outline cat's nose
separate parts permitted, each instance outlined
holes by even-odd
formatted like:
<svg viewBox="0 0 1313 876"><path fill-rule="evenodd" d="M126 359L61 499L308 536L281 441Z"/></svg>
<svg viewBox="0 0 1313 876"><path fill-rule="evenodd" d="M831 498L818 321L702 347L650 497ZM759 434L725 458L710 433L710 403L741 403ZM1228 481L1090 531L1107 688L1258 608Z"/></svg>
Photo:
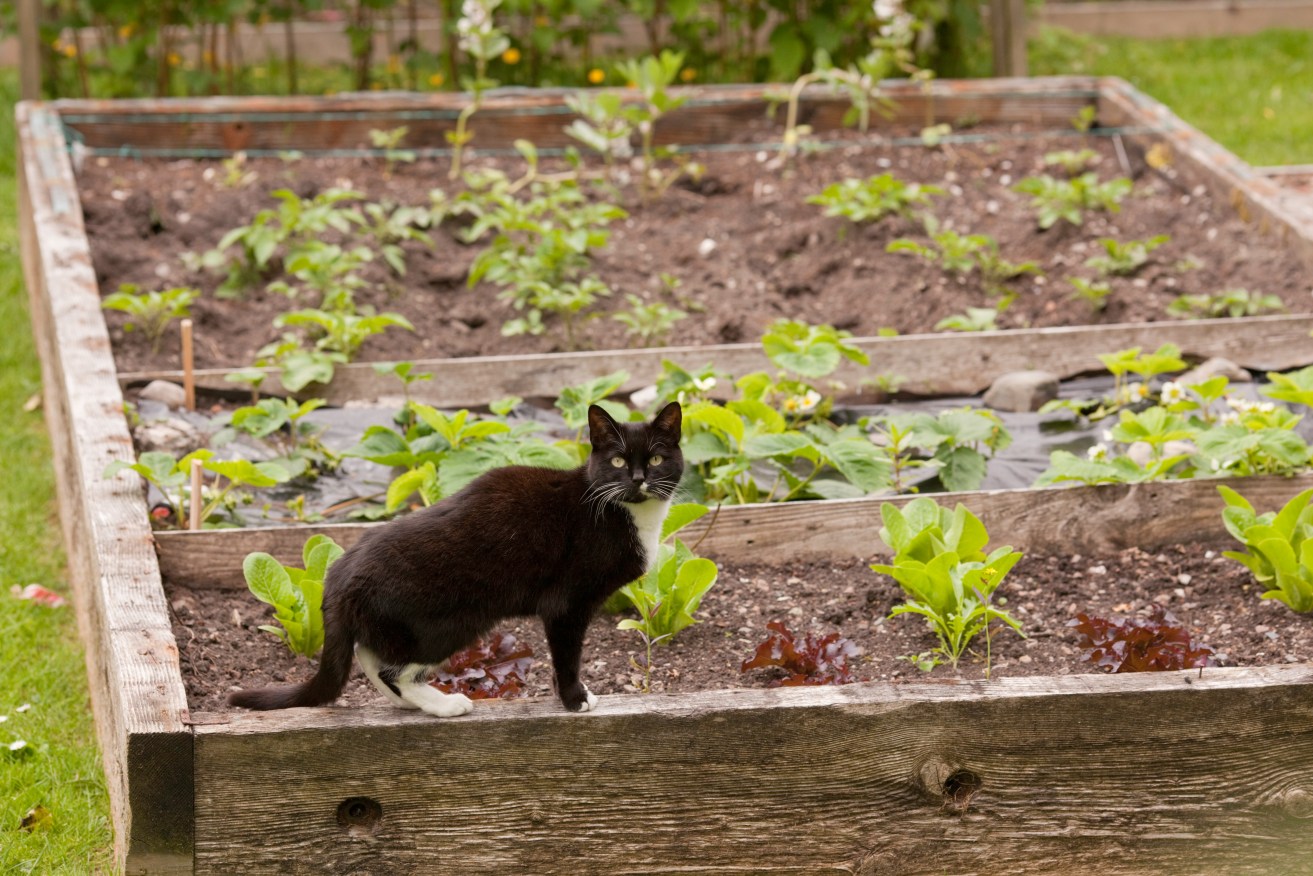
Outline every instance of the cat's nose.
<svg viewBox="0 0 1313 876"><path fill-rule="evenodd" d="M645 480L645 473L641 471L631 472L631 479L634 484L642 484Z"/></svg>

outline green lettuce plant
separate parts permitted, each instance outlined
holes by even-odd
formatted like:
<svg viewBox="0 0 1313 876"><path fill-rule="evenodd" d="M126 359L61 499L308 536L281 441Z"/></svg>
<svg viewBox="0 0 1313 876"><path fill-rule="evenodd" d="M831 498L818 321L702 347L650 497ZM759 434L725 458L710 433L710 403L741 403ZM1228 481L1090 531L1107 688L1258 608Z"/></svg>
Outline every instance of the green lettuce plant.
<svg viewBox="0 0 1313 876"><path fill-rule="evenodd" d="M901 509L890 503L883 504L880 537L894 554L891 564L872 564L873 571L892 576L904 590L907 600L893 609L890 616L914 614L924 617L938 641L938 647L914 660L922 669L929 669L945 658L955 667L975 637L983 632L986 639L986 672L988 676L990 655L988 625L997 619L1021 633L1021 624L994 604L993 594L1022 555L1005 545L985 555L989 535L980 520L960 503L952 512L928 498L917 498Z"/></svg>
<svg viewBox="0 0 1313 876"><path fill-rule="evenodd" d="M1250 570L1257 582L1265 588L1261 598L1278 600L1300 613L1313 612L1313 505L1313 489L1303 491L1287 502L1279 512L1256 513L1251 503L1233 489L1219 484L1218 489L1227 506L1223 512L1224 523L1229 533L1246 547L1246 551L1225 551L1223 555L1240 563Z"/></svg>
<svg viewBox="0 0 1313 876"><path fill-rule="evenodd" d="M1014 186L1015 191L1032 196L1032 207L1035 211L1040 229L1049 229L1061 219L1075 226L1083 225L1085 211L1095 210L1112 213L1119 213L1121 201L1132 191L1133 183L1129 178L1117 178L1101 184L1096 173L1089 171L1071 179L1059 179L1046 175L1024 179Z"/></svg>
<svg viewBox="0 0 1313 876"><path fill-rule="evenodd" d="M322 648L325 637L322 608L325 577L332 564L343 555L344 550L326 535L319 534L308 539L303 548L303 569L284 565L268 553L254 552L247 555L243 563L243 572L250 592L262 602L273 607L278 625L262 625L258 628L276 635L297 655L312 659Z"/></svg>

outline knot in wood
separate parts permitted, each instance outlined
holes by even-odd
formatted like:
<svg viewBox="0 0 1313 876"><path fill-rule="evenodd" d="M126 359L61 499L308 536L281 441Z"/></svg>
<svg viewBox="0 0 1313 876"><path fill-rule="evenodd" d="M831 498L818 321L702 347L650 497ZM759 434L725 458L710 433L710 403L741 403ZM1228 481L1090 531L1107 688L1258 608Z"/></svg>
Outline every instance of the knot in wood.
<svg viewBox="0 0 1313 876"><path fill-rule="evenodd" d="M1313 792L1303 787L1293 787L1280 792L1275 799L1279 808L1288 815L1295 818L1306 819L1313 818Z"/></svg>
<svg viewBox="0 0 1313 876"><path fill-rule="evenodd" d="M927 796L939 802L942 808L950 812L963 813L969 808L971 800L984 784L980 776L955 759L949 759L933 754L922 757L917 767L914 782Z"/></svg>
<svg viewBox="0 0 1313 876"><path fill-rule="evenodd" d="M380 802L368 797L351 797L343 801L337 808L336 816L338 825L345 830L349 836L360 837L372 835L377 831L382 818L382 808Z"/></svg>

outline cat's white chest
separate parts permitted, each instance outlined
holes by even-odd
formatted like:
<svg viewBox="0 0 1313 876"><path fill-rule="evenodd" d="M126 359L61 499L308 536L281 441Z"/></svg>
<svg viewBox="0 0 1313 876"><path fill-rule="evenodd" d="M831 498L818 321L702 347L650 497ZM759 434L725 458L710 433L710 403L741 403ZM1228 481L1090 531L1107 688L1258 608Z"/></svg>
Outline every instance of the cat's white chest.
<svg viewBox="0 0 1313 876"><path fill-rule="evenodd" d="M634 525L638 542L644 553L644 568L649 571L655 563L657 558L661 532L670 504L669 500L663 501L654 499L640 504L620 503L630 515Z"/></svg>

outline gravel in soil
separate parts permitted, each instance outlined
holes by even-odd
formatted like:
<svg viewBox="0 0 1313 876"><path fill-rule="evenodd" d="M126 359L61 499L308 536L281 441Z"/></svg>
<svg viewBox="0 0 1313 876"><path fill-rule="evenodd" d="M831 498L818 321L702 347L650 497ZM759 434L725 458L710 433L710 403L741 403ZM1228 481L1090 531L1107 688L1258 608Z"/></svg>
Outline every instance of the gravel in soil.
<svg viewBox="0 0 1313 876"><path fill-rule="evenodd" d="M1050 135L1023 128L983 126L972 131L995 138L934 149L893 145L881 137L849 135L851 142L772 170L767 152L742 149L696 154L707 170L698 182L685 181L649 205L623 197L629 217L613 224L610 245L596 255L596 273L614 292L604 309L623 308L628 293L690 311L670 338L675 345L751 341L780 316L829 323L863 336L890 327L902 333L930 331L941 318L990 303L977 273L959 278L918 257L886 253L886 244L901 236L928 243L920 222L893 216L861 227L830 217L805 200L832 182L886 172L945 189L930 210L946 228L995 237L1004 259L1037 262L1045 275L1010 281L1018 300L998 319L1002 328L1161 320L1177 295L1239 288L1279 295L1292 312L1309 310L1308 275L1291 253L1244 222L1185 168L1150 168L1135 147L1127 147L1135 189L1118 214L1088 213L1082 228L1062 223L1039 232L1029 198L1011 187L1026 176L1048 172L1042 158L1053 150L1089 148L1098 154L1097 172L1103 181L1125 174L1110 138ZM211 249L226 232L274 204L271 192L285 187L304 197L347 185L375 201L422 205L430 188L452 189L444 160L402 164L386 179L380 162L323 158L250 160L253 184L229 188L217 162L101 158L88 160L78 178L96 275L104 295L129 282L147 289L192 284L212 293L220 278L186 271L179 254ZM518 314L486 282L467 289L467 271L479 248L458 241L459 227L449 221L433 233L434 247L407 241L407 273L397 278L378 258L366 268L358 303L405 314L417 331L392 330L365 343L360 359L383 360L546 352L561 349L556 334L502 338L500 324ZM205 296L193 306L199 368L250 365L259 347L279 336L270 323L279 313L311 304L256 289L241 303ZM1139 240L1163 234L1171 237L1134 276L1112 278L1107 308L1098 312L1073 296L1068 277L1095 277L1085 259L1103 252L1098 239ZM178 367L175 343L154 354L140 332L125 333L126 314L108 312L111 336L120 371ZM588 324L590 346L601 349L632 347L618 321L601 318ZM778 139L778 128L764 123L743 133L748 141Z"/></svg>
<svg viewBox="0 0 1313 876"><path fill-rule="evenodd" d="M1220 666L1252 666L1313 660L1313 617L1298 615L1274 600L1262 600L1246 569L1220 555L1221 546L1175 546L1151 553L1134 548L1099 557L1027 554L998 591L1029 637L1022 639L1009 630L996 629L992 647L992 677L1085 674L1097 671L1082 660L1076 637L1066 624L1077 611L1103 616L1146 616L1156 604L1167 608L1191 632L1194 643L1214 647ZM956 669L944 664L926 675L902 657L930 650L935 641L918 617L886 618L901 596L892 580L871 571L866 560L854 559L843 562L782 565L721 564L720 579L704 599L699 622L653 653L652 690L673 692L765 686L779 676L772 670L739 671L767 634L766 623L778 619L797 634L841 632L864 652L852 668L858 680L893 681L984 678L984 656L973 649ZM223 698L231 689L307 679L313 667L257 626L271 622L271 612L245 591L195 591L169 584L171 614L190 706L196 712L227 711ZM598 694L634 694L643 681L629 660L642 654L636 634L617 630L614 617L599 616L590 628L584 652L584 676L591 689ZM528 696L552 696L550 659L540 623L531 619L506 622L501 628L530 645L536 658L525 687ZM356 669L338 705L382 704L383 700Z"/></svg>

